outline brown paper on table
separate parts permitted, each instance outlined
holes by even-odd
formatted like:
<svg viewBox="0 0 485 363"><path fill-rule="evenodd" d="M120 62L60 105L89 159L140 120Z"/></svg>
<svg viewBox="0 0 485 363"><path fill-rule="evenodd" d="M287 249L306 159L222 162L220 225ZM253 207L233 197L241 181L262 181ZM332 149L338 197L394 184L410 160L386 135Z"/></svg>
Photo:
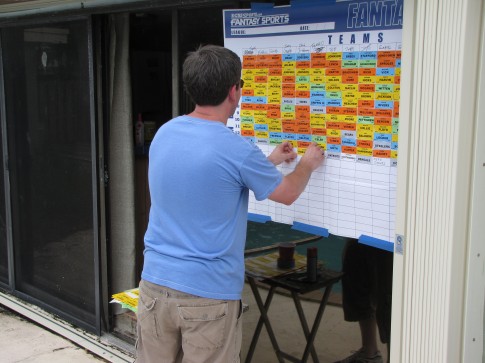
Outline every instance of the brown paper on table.
<svg viewBox="0 0 485 363"><path fill-rule="evenodd" d="M279 257L279 252L273 253L245 259L246 274L253 277L258 278L270 278L290 273L301 270L306 268L307 261L306 260L306 256L296 253L294 254L295 264L294 268L284 269L278 268L277 261Z"/></svg>

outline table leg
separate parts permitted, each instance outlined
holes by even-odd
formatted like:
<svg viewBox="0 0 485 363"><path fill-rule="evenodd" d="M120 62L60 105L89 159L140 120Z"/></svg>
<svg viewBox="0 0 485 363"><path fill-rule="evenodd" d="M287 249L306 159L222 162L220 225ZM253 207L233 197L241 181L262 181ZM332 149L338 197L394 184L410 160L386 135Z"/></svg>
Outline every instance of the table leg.
<svg viewBox="0 0 485 363"><path fill-rule="evenodd" d="M318 363L319 361L317 354L313 345L314 344L309 344L310 335L310 331L307 322L300 300L299 295L297 292L292 291L291 293L301 324L303 329L304 335L307 341L306 348L308 347L311 346L311 352L314 363ZM308 358L307 354L306 359ZM301 362L306 362L306 360L304 361ZM320 311L320 307L319 305L319 309ZM305 355L304 353L304 357L305 359Z"/></svg>
<svg viewBox="0 0 485 363"><path fill-rule="evenodd" d="M298 301L298 305L297 309L299 312L300 320L302 321L302 326L306 325L306 332L304 326L303 328L307 337L307 342L305 350L302 358L301 363L306 363L308 359L310 352L315 363L318 363L319 361L314 348L314 342L320 323L332 289L333 284L329 284L326 288L318 309L310 334L308 334L308 326L305 319L298 296L295 294ZM295 302L296 305L296 299ZM301 310L301 316L300 314Z"/></svg>
<svg viewBox="0 0 485 363"><path fill-rule="evenodd" d="M275 287L271 286L268 292L265 303L263 304L262 299L255 281L254 278L248 276L247 279L252 291L259 309L261 315L258 321L246 358L245 363L250 363L255 350L256 346L263 324L265 325L272 344L274 350L277 356L279 363L284 363L284 361L280 355L280 350L278 345L272 328L267 314L270 305L275 291Z"/></svg>

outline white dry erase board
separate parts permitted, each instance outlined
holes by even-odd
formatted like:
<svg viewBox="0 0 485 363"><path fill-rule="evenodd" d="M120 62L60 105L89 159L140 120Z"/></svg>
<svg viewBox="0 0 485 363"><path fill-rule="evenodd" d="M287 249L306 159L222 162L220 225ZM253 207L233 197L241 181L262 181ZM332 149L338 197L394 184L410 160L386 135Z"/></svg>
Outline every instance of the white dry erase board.
<svg viewBox="0 0 485 363"><path fill-rule="evenodd" d="M326 159L324 165L315 172L302 196L290 207L266 200L256 202L254 195L250 196L249 211L252 218L266 218L322 235L332 234L345 237L358 238L361 242L392 251L393 247L396 193L403 1L323 1L301 0L292 2L289 6L275 7L271 4L253 4L251 9L224 10L224 45L238 54L243 63L242 76L244 85L239 106L228 125L233 131L254 142L267 155L282 141L290 140L301 158L310 142L317 142L325 149ZM296 162L279 166L284 174L292 172Z"/></svg>

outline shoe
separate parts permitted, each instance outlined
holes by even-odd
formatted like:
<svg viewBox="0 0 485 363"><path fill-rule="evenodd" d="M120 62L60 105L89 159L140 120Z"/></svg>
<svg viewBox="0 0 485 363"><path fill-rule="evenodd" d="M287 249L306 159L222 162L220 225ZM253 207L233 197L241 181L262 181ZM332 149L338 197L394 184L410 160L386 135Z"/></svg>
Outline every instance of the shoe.
<svg viewBox="0 0 485 363"><path fill-rule="evenodd" d="M374 356L370 358L366 357L364 353L363 352L363 348L362 348L342 360L335 362L336 363L383 363L383 359L381 354L380 351L379 352L378 350Z"/></svg>

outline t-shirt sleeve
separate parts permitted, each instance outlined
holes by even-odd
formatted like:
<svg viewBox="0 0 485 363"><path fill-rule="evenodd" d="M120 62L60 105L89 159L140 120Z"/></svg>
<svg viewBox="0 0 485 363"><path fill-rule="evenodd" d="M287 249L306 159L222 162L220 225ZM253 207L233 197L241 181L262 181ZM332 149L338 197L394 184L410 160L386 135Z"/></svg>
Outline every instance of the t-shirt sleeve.
<svg viewBox="0 0 485 363"><path fill-rule="evenodd" d="M241 169L241 176L244 183L248 188L253 191L255 198L259 201L266 199L276 188L281 182L283 177L281 173L267 158L257 146L253 146L248 156L243 163Z"/></svg>

